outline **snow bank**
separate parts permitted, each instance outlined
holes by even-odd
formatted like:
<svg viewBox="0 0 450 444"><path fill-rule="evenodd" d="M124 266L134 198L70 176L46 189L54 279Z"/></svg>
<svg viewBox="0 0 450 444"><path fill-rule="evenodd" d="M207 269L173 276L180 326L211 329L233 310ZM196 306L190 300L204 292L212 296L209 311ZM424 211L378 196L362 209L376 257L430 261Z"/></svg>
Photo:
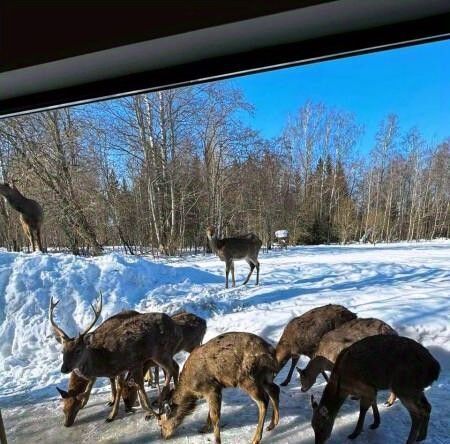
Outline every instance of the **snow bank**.
<svg viewBox="0 0 450 444"><path fill-rule="evenodd" d="M0 252L0 396L19 392L32 388L36 390L60 381L60 346L55 340L48 319L48 307L51 296L61 301L55 311L56 322L70 335L74 336L92 320L91 302L102 292L104 299L102 315L99 322L124 309L142 309L143 302L154 311L162 311L162 303L181 292L176 289L189 288L198 284L210 284L222 281L219 277L193 267L174 267L140 258L110 254L96 258L84 258L61 254L46 255L37 253L32 255ZM166 304L164 311L171 312L184 308L179 296L176 303ZM189 306L190 311L195 311L195 307Z"/></svg>
<svg viewBox="0 0 450 444"><path fill-rule="evenodd" d="M98 387L72 429L62 427L61 411L54 386L60 383L65 386L67 377L59 372L61 361L60 346L54 339L48 320L48 304L51 296L61 300L56 310L57 321L69 334L74 335L92 320L90 304L101 289L104 296L102 320L125 308L172 313L181 309L190 310L206 318L208 323L205 341L225 331L247 331L257 333L275 344L288 320L314 307L328 303L341 303L362 317L378 317L389 323L402 334L418 340L428 347L442 365L441 377L426 393L433 407L428 442L435 444L450 443L448 395L450 386L450 241L369 245L301 247L261 254L261 286L255 287L253 275L249 285L224 289L224 265L214 256L194 256L155 262L148 259L111 254L96 258L82 258L59 254L20 254L0 252L0 402L10 442L29 442L39 438L47 443L70 442L100 442L159 442L159 430L156 422L144 423L141 410L130 417L120 411L119 419L110 424L103 423L109 409L104 404L109 394L108 387ZM309 393L301 393L296 380L287 387L282 387L280 399L281 422L273 432L264 434L264 442L283 443L313 443ZM237 389L224 393L223 418L223 441L231 443L249 442L256 425L256 408L250 398ZM368 421L358 443L404 442L410 425L409 415L399 402L389 410L382 406L385 395L380 394L379 403L382 419L382 426L375 431L368 430ZM201 443L211 438L196 432L208 414L204 402L185 422L173 439L173 443ZM330 444L344 443L356 420L358 403L347 401L337 421ZM243 282L248 272L248 265L239 261L235 266L237 283ZM318 381L311 392L319 398L324 386ZM287 371L286 366L277 380L283 380Z"/></svg>

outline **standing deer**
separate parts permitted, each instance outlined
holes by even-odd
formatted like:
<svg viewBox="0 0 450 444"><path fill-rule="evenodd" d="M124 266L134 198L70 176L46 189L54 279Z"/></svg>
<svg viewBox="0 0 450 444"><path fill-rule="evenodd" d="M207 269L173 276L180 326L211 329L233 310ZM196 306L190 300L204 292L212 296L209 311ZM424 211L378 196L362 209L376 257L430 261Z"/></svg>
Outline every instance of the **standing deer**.
<svg viewBox="0 0 450 444"><path fill-rule="evenodd" d="M102 307L102 296L97 307L91 305L96 317L86 330L74 338L70 338L56 323L53 318L54 310L59 301L55 302L51 298L49 312L49 317L57 339L63 345L63 363L61 369L62 374L74 371L87 380L92 380L97 377L107 377L116 379L116 395L113 409L108 417L108 421L112 421L117 414L121 395L127 382L125 375L131 374L137 389L141 406L152 415L159 416L150 406L144 387L144 366L147 361L152 360L164 369L167 375L166 381L173 377L175 384L178 380L178 365L173 359L174 352L182 339L181 329L174 323L170 317L162 313L140 313L132 315L121 313L105 321L93 332L89 333L99 318ZM78 398L90 395L87 391ZM116 322L119 317L120 323Z"/></svg>
<svg viewBox="0 0 450 444"><path fill-rule="evenodd" d="M163 408L165 412L161 417L160 422L162 436L167 439L171 436L187 415L193 412L198 399L206 398L209 405L209 412L206 425L201 432L207 432L213 429L216 444L220 444L220 418L222 395L223 388L232 387L238 387L247 392L257 405L259 410L258 425L252 440L252 444L258 444L261 440L269 398L273 408L272 418L267 430L272 430L279 422L279 387L272 382L277 368L277 364L273 347L260 337L250 333L231 332L217 336L201 346L194 349L187 359L180 376L179 384L172 391L164 391Z"/></svg>
<svg viewBox="0 0 450 444"><path fill-rule="evenodd" d="M235 287L234 260L243 259L250 265L250 271L243 285L247 284L252 274L255 267L257 271L256 284L259 285L259 278L260 264L258 260L258 256L262 243L258 236L252 233L236 237L218 239L216 232L215 227L211 226L206 229L207 236L211 249L219 256L220 260L225 262L226 266L226 288L228 288L229 273L231 269L233 287Z"/></svg>
<svg viewBox="0 0 450 444"><path fill-rule="evenodd" d="M0 184L0 193L8 202L11 207L20 213L20 220L24 232L29 241L32 251L35 251L37 245L38 250L42 252L43 251L41 237L41 228L43 220L43 211L41 206L37 201L24 197L18 190L13 182L12 187L7 183Z"/></svg>
<svg viewBox="0 0 450 444"><path fill-rule="evenodd" d="M183 311L171 316L172 320L180 327L182 334L182 339L178 345L175 354L181 351L191 353L193 349L201 344L206 331L207 325L204 319L192 313ZM154 368L154 381L152 381L152 376L149 368L145 374L149 385L153 382L159 387L159 367L154 363L150 362L150 367L155 367Z"/></svg>
<svg viewBox="0 0 450 444"><path fill-rule="evenodd" d="M440 365L424 346L409 338L393 335L378 335L365 338L351 345L340 353L333 368L329 381L318 405L311 396L311 401L313 409L312 426L314 430L316 444L322 444L326 442L331 434L335 419L341 406L349 395L360 397L360 412L356 427L349 438L354 439L361 433L366 413L369 407L373 409L375 421L369 428L374 429L380 425L380 419L376 401L377 390L389 389L396 394L409 413L412 421L410 432L406 444L412 444L426 439L431 407L424 394L424 389L438 379L440 371Z"/></svg>

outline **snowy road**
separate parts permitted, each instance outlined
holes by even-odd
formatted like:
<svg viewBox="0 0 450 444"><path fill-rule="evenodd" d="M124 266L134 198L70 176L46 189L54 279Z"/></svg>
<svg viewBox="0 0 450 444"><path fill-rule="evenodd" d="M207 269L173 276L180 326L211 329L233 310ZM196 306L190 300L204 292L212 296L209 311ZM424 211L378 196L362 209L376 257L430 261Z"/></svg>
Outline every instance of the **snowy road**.
<svg viewBox="0 0 450 444"><path fill-rule="evenodd" d="M418 340L429 348L442 365L441 377L426 393L433 407L427 443L450 444L450 254L450 241L372 246L341 246L300 247L261 255L261 287L252 286L223 289L223 264L211 256L200 256L155 263L141 258L124 257L116 254L90 259L59 255L27 255L0 253L0 404L10 442L71 442L160 442L158 427L154 421L145 422L140 408L134 415L125 415L121 409L118 420L110 424L103 422L109 409L104 405L108 397L107 386L99 386L85 410L81 411L73 427L68 429L62 427L62 413L54 387L58 383L65 387L67 382L59 373L60 353L46 321L48 299L52 295L62 299L58 320L73 334L90 320L88 304L100 289L105 296L104 319L124 307L173 312L183 307L207 318L208 330L205 340L225 331L252 331L275 343L288 320L314 307L332 302L343 304L362 317L378 317L388 322L402 334ZM313 434L310 425L311 412L308 393L301 393L295 377L290 387L282 387L280 403L281 422L273 432L264 432L263 443L313 443ZM257 409L249 397L236 390L227 390L224 397L222 419L222 442L227 443L248 443L256 426ZM388 394L381 392L379 402L382 423L378 430L369 430L371 415L367 416L365 430L356 443L405 443L410 422L407 412L398 402L390 409L381 405ZM170 443L204 443L213 441L212 435L197 434L206 417L206 406L202 402L193 415L187 418ZM345 443L356 422L358 402L348 400L339 415L329 444ZM247 264L238 261L236 268L238 281L242 281L247 273ZM320 378L311 392L318 397L324 387ZM286 367L277 380L282 380Z"/></svg>

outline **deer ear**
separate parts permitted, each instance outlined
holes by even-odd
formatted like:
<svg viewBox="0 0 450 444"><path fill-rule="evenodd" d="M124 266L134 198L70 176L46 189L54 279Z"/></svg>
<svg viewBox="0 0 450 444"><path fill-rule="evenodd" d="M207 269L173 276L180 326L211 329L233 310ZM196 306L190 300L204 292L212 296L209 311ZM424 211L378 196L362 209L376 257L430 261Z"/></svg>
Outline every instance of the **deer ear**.
<svg viewBox="0 0 450 444"><path fill-rule="evenodd" d="M63 399L66 399L70 397L68 392L63 390L58 387L56 387L57 390L60 394Z"/></svg>
<svg viewBox="0 0 450 444"><path fill-rule="evenodd" d="M313 395L312 394L310 399L311 401L311 405L314 411L315 410L318 408L318 405L316 401L315 400Z"/></svg>
<svg viewBox="0 0 450 444"><path fill-rule="evenodd" d="M327 407L323 406L322 406L319 411L320 415L326 418L330 417L329 416L329 413Z"/></svg>
<svg viewBox="0 0 450 444"><path fill-rule="evenodd" d="M83 337L83 342L87 347L91 346L92 338L93 337L89 334L87 334L87 335Z"/></svg>

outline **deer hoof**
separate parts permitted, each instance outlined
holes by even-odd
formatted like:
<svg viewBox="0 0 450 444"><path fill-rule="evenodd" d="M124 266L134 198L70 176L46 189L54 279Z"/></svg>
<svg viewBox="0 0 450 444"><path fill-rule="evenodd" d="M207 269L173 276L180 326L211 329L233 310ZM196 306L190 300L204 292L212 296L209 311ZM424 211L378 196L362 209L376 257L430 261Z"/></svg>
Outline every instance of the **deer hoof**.
<svg viewBox="0 0 450 444"><path fill-rule="evenodd" d="M109 423L110 422L111 422L115 419L113 418L107 417L109 418L106 418L105 422Z"/></svg>
<svg viewBox="0 0 450 444"><path fill-rule="evenodd" d="M114 402L113 401L109 401L104 405L111 407L113 406Z"/></svg>
<svg viewBox="0 0 450 444"><path fill-rule="evenodd" d="M284 387L288 385L290 383L286 381L283 382L279 385Z"/></svg>
<svg viewBox="0 0 450 444"><path fill-rule="evenodd" d="M348 439L351 439L352 440L356 438L359 434L360 433L353 432L352 434L348 435Z"/></svg>
<svg viewBox="0 0 450 444"><path fill-rule="evenodd" d="M380 424L381 423L374 423L370 425L369 428L373 430L378 428Z"/></svg>
<svg viewBox="0 0 450 444"><path fill-rule="evenodd" d="M270 423L268 427L265 429L268 431L270 431L274 429L275 425L275 424Z"/></svg>

